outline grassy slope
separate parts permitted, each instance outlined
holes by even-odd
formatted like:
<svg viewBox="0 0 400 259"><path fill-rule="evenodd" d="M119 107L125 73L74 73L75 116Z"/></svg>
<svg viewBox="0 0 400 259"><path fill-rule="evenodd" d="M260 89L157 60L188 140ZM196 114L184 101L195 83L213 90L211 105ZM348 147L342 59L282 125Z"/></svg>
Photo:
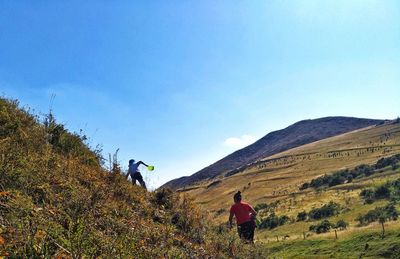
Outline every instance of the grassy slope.
<svg viewBox="0 0 400 259"><path fill-rule="evenodd" d="M165 184L165 186L170 186L175 189L193 185L200 181L221 176L227 173L233 173L232 170L243 170L239 168L267 156L309 143L318 140L338 135L343 133L384 122L380 120L363 119L348 117L326 117L317 119L300 121L283 129L271 132L254 143L242 149L236 151L192 175L175 179Z"/></svg>
<svg viewBox="0 0 400 259"><path fill-rule="evenodd" d="M353 167L361 163L374 163L379 157L399 153L400 125L384 125L346 134L300 147L270 158L207 189L208 182L185 193L196 196L197 202L204 205L214 216L217 209L230 207L232 194L238 189L242 189L245 198L254 204L278 200L282 201L276 213L295 217L299 211L310 209L334 199L351 210L330 221L342 218L350 222L349 230L339 232L339 241L333 242L333 233L309 236L305 241L301 239L302 232L308 229L310 222L301 222L282 226L270 231L258 231L256 238L259 244L255 248L241 245L233 231L215 231L206 223L210 220L189 199L179 198L170 193L149 193L126 182L117 170L112 174L105 171L99 163L99 157L82 142L83 137L68 133L62 126L55 123L45 126L34 117L19 109L16 104L0 99L0 256L7 253L13 257L46 257L57 256L61 258L84 257L156 258L165 255L179 258L209 256L216 258L232 257L243 258L263 258L267 250L272 256L309 258L309 254L318 257L358 257L360 253L373 257L391 256L398 248L398 223L393 221L387 224L388 236L382 241L375 237L380 231L380 226L375 224L362 228L356 228L354 217L384 202L364 206L358 196L361 187L374 185L399 176L400 172L388 170L384 173L318 192L307 190L299 192L298 185L324 173L346 167ZM226 211L213 219L217 222L226 221ZM275 235L280 239L287 234L289 238L284 242L275 242ZM364 251L365 242L369 242L371 251ZM333 156L332 150L344 149ZM365 149L375 147L374 153Z"/></svg>
<svg viewBox="0 0 400 259"><path fill-rule="evenodd" d="M307 257L313 255L320 257L326 257L333 256L342 259L344 255L357 258L364 251L358 246L364 246L365 242L359 241L372 233L380 233L380 224L374 224L362 228L356 227L355 217L387 202L383 201L368 205L364 205L359 196L360 189L377 185L391 179L396 179L400 177L400 170L392 171L389 167L385 172L365 178L357 179L351 183L333 187L318 191L310 189L299 191L298 187L303 183L323 174L346 168L352 168L360 164L373 164L381 157L393 155L400 152L400 124L387 124L360 130L323 140L290 150L264 159L262 163L257 164L238 174L224 179L212 187L207 188L208 182L198 186L191 190L182 192L196 197L196 201L215 215L215 223L226 222L233 193L238 190L242 190L245 199L254 205L260 203L270 203L279 199L280 204L275 212L279 215L287 215L295 219L298 212L318 207L332 200L351 210L329 220L333 222L343 219L350 223L350 229L339 232L339 241L333 242L334 232L318 235L310 233L307 240L302 240L303 232L307 232L310 224L316 222L298 222L279 227L271 231L267 230L257 231L256 238L259 242L266 243L272 255L288 257ZM371 239L372 245L381 248L365 252L365 256L379 257L384 250L390 250L393 244L400 246L395 230L400 228L400 224L396 222L388 223L390 234L386 239L387 245L383 247L380 240ZM276 242L276 235L280 240L285 236L289 236L285 242ZM221 208L226 210L222 213L215 213Z"/></svg>
<svg viewBox="0 0 400 259"><path fill-rule="evenodd" d="M366 229L362 231L355 232L350 235L341 236L341 233L338 233L339 239L335 241L332 237L328 238L311 239L291 241L268 243L269 253L271 256L279 258L360 258L361 255L364 258L399 258L400 254L400 228L398 224L392 227L390 223L391 229L386 234L384 239L380 238L380 231L373 229ZM366 249L366 244L368 245Z"/></svg>
<svg viewBox="0 0 400 259"><path fill-rule="evenodd" d="M298 210L307 209L324 202L323 197L319 194L312 197L314 203L306 202L302 203L302 199L308 199L309 190L299 191L298 187L303 183L321 175L345 168L352 168L360 164L372 164L382 157L400 153L400 124L391 124L372 127L319 141L278 154L264 159L263 163L250 167L243 172L232 176L216 180L221 182L212 187L206 188L211 182L206 182L196 186L180 191L193 197L209 211L214 212L222 208L229 208L232 202L232 195L236 190L241 190L246 200L253 204L262 203L269 203L276 200L286 200L288 204L284 205L284 211L290 210L294 213ZM293 196L297 197L297 206L290 206L289 201ZM372 152L366 150L372 147L376 149ZM335 152L336 156L332 157Z"/></svg>
<svg viewBox="0 0 400 259"><path fill-rule="evenodd" d="M215 232L207 225L208 219L189 199L179 198L171 192L162 192L150 193L127 182L120 173L117 164L113 173L106 172L99 163L100 156L88 148L84 143L84 136L69 133L50 116L44 125L37 118L18 108L17 102L0 99L0 257L7 255L13 258L92 258L96 257L109 258L158 258L164 256L171 258L191 258L206 257L223 258L235 256L246 257L252 252L248 247L244 247L233 234Z"/></svg>
<svg viewBox="0 0 400 259"><path fill-rule="evenodd" d="M323 234L315 234L308 231L309 226L317 221L305 222L298 222L282 226L272 230L264 230L258 231L258 241L265 243L271 248L270 253L275 256L296 257L301 254L305 258L309 255L313 255L319 258L341 258L345 257L350 258L358 258L361 254L365 257L378 258L387 258L395 254L400 257L400 241L399 236L400 222L396 221L385 223L388 235L382 240L379 235L381 234L381 225L377 223L373 223L363 227L359 227L356 219L358 215L363 214L376 207L385 205L389 202L384 200L374 202L373 204L364 204L359 196L360 188L373 187L384 183L389 180L394 180L400 178L400 168L394 171L390 168L386 168L383 172L366 178L356 179L353 183L336 186L320 191L314 191L308 194L308 198L299 196L302 201L302 205L296 207L307 210L311 209L310 204L315 204L316 199L323 204L333 200L349 210L329 219L331 222L335 223L342 219L349 223L349 228L342 231L338 231L338 240L335 242L335 235L333 231ZM277 235L281 241L283 236L288 236L286 244L279 244L276 240ZM290 215L294 217L297 216L289 211L278 210L280 214ZM364 251L364 250L365 243L369 243L371 249ZM303 232L307 233L307 240L303 240ZM396 207L400 210L400 205Z"/></svg>

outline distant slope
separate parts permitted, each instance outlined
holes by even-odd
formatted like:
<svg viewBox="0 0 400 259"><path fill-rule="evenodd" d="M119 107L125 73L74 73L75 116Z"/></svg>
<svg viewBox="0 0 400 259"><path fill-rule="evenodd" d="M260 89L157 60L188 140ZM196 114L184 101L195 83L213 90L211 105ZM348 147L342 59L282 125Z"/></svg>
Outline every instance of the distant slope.
<svg viewBox="0 0 400 259"><path fill-rule="evenodd" d="M188 177L182 177L171 181L163 185L176 189L204 180L212 178L247 164L268 156L306 144L323 139L362 128L378 124L383 120L366 119L347 117L326 117L312 120L304 120L296 123L284 129L272 132L268 134L256 142L227 156L213 164Z"/></svg>
<svg viewBox="0 0 400 259"><path fill-rule="evenodd" d="M400 154L400 123L389 122L378 126L368 127L328 138L298 147L264 158L233 175L202 182L192 187L180 189L180 192L194 198L195 202L203 206L208 210L215 213L215 219L219 224L226 220L227 215L223 213L218 215L217 211L229 208L232 202L232 196L238 190L242 191L246 201L253 205L281 201L277 213L288 213L295 217L297 213L307 208L318 206L323 202L327 202L335 196L329 194L323 195L316 192L311 195L309 189L298 190L302 184L322 175L329 174L342 169L351 169L362 164L375 164L380 158ZM354 190L354 195L358 195L359 189L365 184L375 184L367 178L362 178L360 183L353 182L350 187ZM296 205L289 203L294 194L298 197ZM379 174L372 176L378 178L384 175ZM337 190L335 186L331 190Z"/></svg>

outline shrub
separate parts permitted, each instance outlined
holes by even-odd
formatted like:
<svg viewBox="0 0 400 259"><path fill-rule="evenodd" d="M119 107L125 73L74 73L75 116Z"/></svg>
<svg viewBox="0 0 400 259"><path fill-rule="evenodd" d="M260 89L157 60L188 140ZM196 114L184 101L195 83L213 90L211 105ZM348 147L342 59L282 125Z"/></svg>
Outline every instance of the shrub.
<svg viewBox="0 0 400 259"><path fill-rule="evenodd" d="M324 218L333 216L338 214L340 209L340 205L332 201L327 204L326 204L319 208L312 209L308 214L309 218L316 220Z"/></svg>
<svg viewBox="0 0 400 259"><path fill-rule="evenodd" d="M297 221L305 221L307 218L307 212L305 211L301 211L303 212L299 212L297 216Z"/></svg>
<svg viewBox="0 0 400 259"><path fill-rule="evenodd" d="M325 233L329 231L334 225L330 222L327 220L323 220L318 224L314 225L310 225L309 230L318 234L323 233Z"/></svg>
<svg viewBox="0 0 400 259"><path fill-rule="evenodd" d="M363 189L360 193L360 195L364 200L367 204L370 204L374 202L375 198L375 194L374 190L370 189Z"/></svg>
<svg viewBox="0 0 400 259"><path fill-rule="evenodd" d="M336 223L335 228L337 228L341 230L343 230L347 228L348 224L348 223L343 220L340 220Z"/></svg>
<svg viewBox="0 0 400 259"><path fill-rule="evenodd" d="M262 204L256 204L256 206L254 208L255 211L260 212L258 211L263 210L269 208L269 205L265 203L260 203Z"/></svg>
<svg viewBox="0 0 400 259"><path fill-rule="evenodd" d="M260 229L266 228L269 229L273 229L279 226L286 224L290 219L288 216L284 215L279 217L280 216L277 216L273 213L266 218L261 220L261 222L259 226Z"/></svg>
<svg viewBox="0 0 400 259"><path fill-rule="evenodd" d="M299 188L301 190L308 189L310 186L311 185L307 182L303 183Z"/></svg>
<svg viewBox="0 0 400 259"><path fill-rule="evenodd" d="M290 218L288 216L284 215L280 217L279 218L279 225L283 225L290 221Z"/></svg>
<svg viewBox="0 0 400 259"><path fill-rule="evenodd" d="M373 222L377 221L381 219L385 221L390 220L397 220L399 214L394 204L393 203L389 203L389 204L383 207L377 207L374 209L369 211L364 215L359 215L357 218L357 222L358 220L360 225L366 225L372 222Z"/></svg>
<svg viewBox="0 0 400 259"><path fill-rule="evenodd" d="M382 158L378 160L375 166L375 168L380 169L388 166L392 166L392 167L397 165L400 161L400 154L396 154L396 155L390 157Z"/></svg>
<svg viewBox="0 0 400 259"><path fill-rule="evenodd" d="M387 185L383 185L378 187L377 187L374 192L374 195L376 199L386 199L390 198L391 192Z"/></svg>
<svg viewBox="0 0 400 259"><path fill-rule="evenodd" d="M330 179L328 185L329 187L339 185L345 183L346 179L345 177L339 174L335 174L337 175L333 175Z"/></svg>
<svg viewBox="0 0 400 259"><path fill-rule="evenodd" d="M174 202L175 196L174 198L173 191L169 188L162 188L157 190L156 190L154 194L153 203L155 203L157 205L161 206L166 209L170 209L173 208Z"/></svg>
<svg viewBox="0 0 400 259"><path fill-rule="evenodd" d="M326 174L311 180L310 182L303 183L298 189L303 190L309 188L317 188L325 186L329 186L330 187L346 183L351 183L354 178L366 177L374 174L378 171L375 169L380 169L388 166L392 166L392 169L395 170L400 167L399 163L400 161L400 154L397 154L390 157L384 158L379 159L376 164L372 166L364 164L358 166L351 170L345 169L328 175Z"/></svg>
<svg viewBox="0 0 400 259"><path fill-rule="evenodd" d="M365 202L369 204L374 202L375 200L382 199L389 199L395 201L400 199L400 179L398 179L394 181L389 181L386 183L377 187L374 189L363 189L360 194L360 195Z"/></svg>
<svg viewBox="0 0 400 259"><path fill-rule="evenodd" d="M353 180L353 176L352 175L348 175L347 178L347 183L351 183Z"/></svg>

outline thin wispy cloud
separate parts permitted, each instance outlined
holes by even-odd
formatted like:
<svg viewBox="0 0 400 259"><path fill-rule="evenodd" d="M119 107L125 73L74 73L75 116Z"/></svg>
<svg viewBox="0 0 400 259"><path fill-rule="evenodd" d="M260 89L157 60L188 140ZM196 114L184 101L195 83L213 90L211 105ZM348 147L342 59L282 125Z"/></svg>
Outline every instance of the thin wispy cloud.
<svg viewBox="0 0 400 259"><path fill-rule="evenodd" d="M224 142L224 146L237 148L241 148L251 144L255 142L257 138L251 135L245 134L239 137L231 137L227 138Z"/></svg>

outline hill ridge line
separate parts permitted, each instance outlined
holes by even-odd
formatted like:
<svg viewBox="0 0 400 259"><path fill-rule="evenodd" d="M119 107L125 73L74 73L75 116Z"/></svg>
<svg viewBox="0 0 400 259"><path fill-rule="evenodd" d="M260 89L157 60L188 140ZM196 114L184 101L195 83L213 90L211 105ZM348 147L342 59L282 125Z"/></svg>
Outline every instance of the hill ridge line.
<svg viewBox="0 0 400 259"><path fill-rule="evenodd" d="M169 187L176 190L182 187L192 185L203 180L212 179L226 174L263 158L267 157L304 145L308 144L328 138L383 123L389 120L383 120L338 116L331 116L322 118L302 120L280 130L272 131L252 144L236 151L226 156L212 164L191 175L178 178L170 181L161 187Z"/></svg>

